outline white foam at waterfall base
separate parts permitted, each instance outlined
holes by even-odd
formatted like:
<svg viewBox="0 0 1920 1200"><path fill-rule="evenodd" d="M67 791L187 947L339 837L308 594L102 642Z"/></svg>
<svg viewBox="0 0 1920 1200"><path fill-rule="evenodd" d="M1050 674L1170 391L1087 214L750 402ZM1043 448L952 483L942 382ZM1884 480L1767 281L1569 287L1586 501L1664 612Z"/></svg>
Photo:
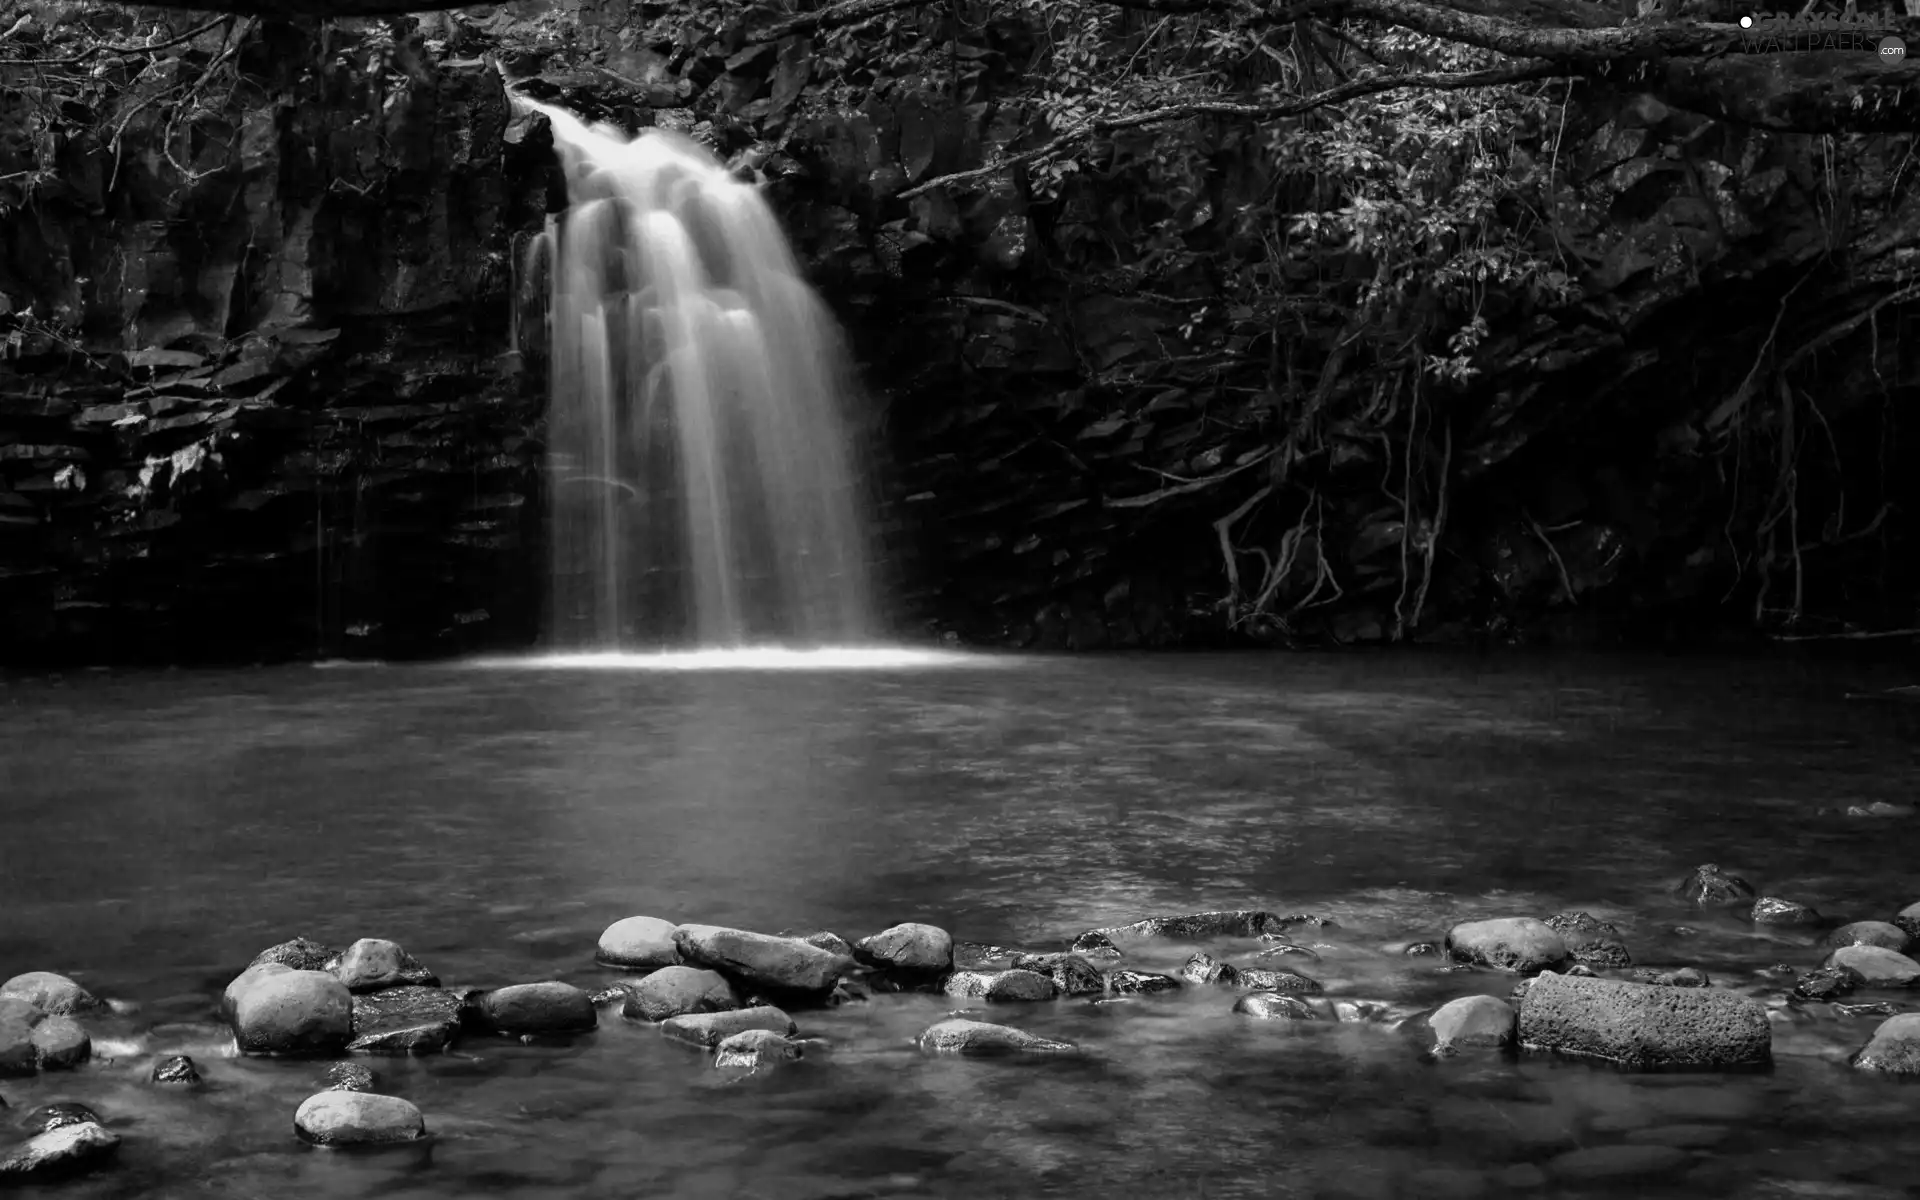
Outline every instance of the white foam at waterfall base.
<svg viewBox="0 0 1920 1200"><path fill-rule="evenodd" d="M815 671L874 670L1011 665L1015 657L899 647L867 646L796 648L760 646L643 653L615 652L546 654L474 659L469 665L486 668L622 671L767 671L790 670Z"/></svg>
<svg viewBox="0 0 1920 1200"><path fill-rule="evenodd" d="M522 100L523 107L547 117L566 173L570 205L527 259L551 272L548 324L551 382L548 434L553 581L547 643L555 652L601 654L658 645L739 650L772 643L802 647L860 646L875 635L866 511L847 409L852 388L839 332L825 306L806 284L772 212L753 187L735 180L704 148L677 135L645 130L638 138L587 124L563 110Z"/></svg>

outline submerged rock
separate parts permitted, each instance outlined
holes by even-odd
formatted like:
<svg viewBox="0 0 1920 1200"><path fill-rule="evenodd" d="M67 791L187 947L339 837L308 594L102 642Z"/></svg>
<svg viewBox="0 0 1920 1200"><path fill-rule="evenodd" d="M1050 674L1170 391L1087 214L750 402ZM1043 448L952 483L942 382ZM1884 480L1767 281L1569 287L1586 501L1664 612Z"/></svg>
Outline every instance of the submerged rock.
<svg viewBox="0 0 1920 1200"><path fill-rule="evenodd" d="M1707 987L1711 985L1710 977L1702 970L1696 967L1684 967L1673 970L1643 969L1635 973L1636 980L1655 986L1678 987Z"/></svg>
<svg viewBox="0 0 1920 1200"><path fill-rule="evenodd" d="M1059 993L1066 996L1095 995L1105 993L1107 980L1101 970L1085 957L1074 953L1049 953L1045 954L1023 954L1013 959L1012 968L1041 974L1051 979Z"/></svg>
<svg viewBox="0 0 1920 1200"><path fill-rule="evenodd" d="M99 1114L85 1104L72 1101L58 1101L38 1107L21 1120L22 1127L36 1133L49 1131L66 1126L87 1123L104 1124Z"/></svg>
<svg viewBox="0 0 1920 1200"><path fill-rule="evenodd" d="M1322 1019L1322 1014L1300 997L1277 992L1257 991L1244 994L1237 999L1232 1009L1234 1013L1259 1019L1309 1021Z"/></svg>
<svg viewBox="0 0 1920 1200"><path fill-rule="evenodd" d="M728 1036L716 1045L715 1067L720 1068L737 1068L756 1069L801 1058L804 1052L800 1044L777 1032L767 1029L750 1029Z"/></svg>
<svg viewBox="0 0 1920 1200"><path fill-rule="evenodd" d="M1575 1183L1608 1181L1676 1173L1693 1163L1687 1151L1672 1146L1639 1144L1614 1144L1589 1147L1565 1152L1549 1161L1545 1167L1554 1178Z"/></svg>
<svg viewBox="0 0 1920 1200"><path fill-rule="evenodd" d="M1182 984L1177 978L1163 974L1122 969L1108 971L1105 977L1106 989L1109 995L1134 995L1159 993L1179 990Z"/></svg>
<svg viewBox="0 0 1920 1200"><path fill-rule="evenodd" d="M950 1018L932 1025L918 1036L916 1043L923 1051L936 1054L953 1054L969 1056L990 1056L1037 1053L1074 1053L1078 1048L1071 1043L1045 1038L1011 1027L962 1018Z"/></svg>
<svg viewBox="0 0 1920 1200"><path fill-rule="evenodd" d="M1279 929L1282 919L1275 914L1261 910L1234 910L1153 917L1119 926L1102 928L1091 932L1105 937L1110 945L1119 940L1142 939L1178 940L1205 940L1224 937L1257 937L1271 926ZM1077 938L1073 949L1085 953Z"/></svg>
<svg viewBox="0 0 1920 1200"><path fill-rule="evenodd" d="M51 1016L62 1016L92 1012L103 1007L103 1003L71 978L51 972L29 972L10 978L0 986L0 998L12 998L26 1001L41 1012Z"/></svg>
<svg viewBox="0 0 1920 1200"><path fill-rule="evenodd" d="M1495 997L1478 995L1459 998L1448 1002L1426 1018L1426 1023L1435 1040L1433 1050L1436 1056L1448 1056L1463 1050L1479 1048L1494 1049L1511 1046L1516 1038L1518 1015L1512 1006Z"/></svg>
<svg viewBox="0 0 1920 1200"><path fill-rule="evenodd" d="M1071 952L1090 958L1124 958L1124 953L1106 933L1099 931L1088 931L1075 938L1069 948Z"/></svg>
<svg viewBox="0 0 1920 1200"><path fill-rule="evenodd" d="M440 988L425 986L400 986L353 997L351 1008L351 1039L347 1049L366 1053L383 1054L435 1053L451 1045L460 1033L463 1004L459 996Z"/></svg>
<svg viewBox="0 0 1920 1200"><path fill-rule="evenodd" d="M1318 995L1325 990L1319 981L1293 971L1282 969L1252 968L1239 968L1237 986L1254 990L1303 995Z"/></svg>
<svg viewBox="0 0 1920 1200"><path fill-rule="evenodd" d="M159 1084L189 1086L202 1082L202 1078L192 1058L186 1055L172 1055L156 1061L150 1072L150 1081Z"/></svg>
<svg viewBox="0 0 1920 1200"><path fill-rule="evenodd" d="M748 985L796 993L827 993L839 977L854 966L851 960L803 941L723 927L684 924L675 929L675 944L685 962L717 970Z"/></svg>
<svg viewBox="0 0 1920 1200"><path fill-rule="evenodd" d="M1291 942L1282 941L1255 952L1252 957L1259 959L1298 957L1314 964L1322 960L1320 954L1311 948ZM1437 953L1439 948L1429 946L1428 952ZM1405 952L1413 953L1410 946Z"/></svg>
<svg viewBox="0 0 1920 1200"><path fill-rule="evenodd" d="M1878 987L1909 987L1920 983L1920 963L1905 955L1880 946L1853 944L1834 950L1822 967L1846 969L1856 975L1863 986Z"/></svg>
<svg viewBox="0 0 1920 1200"><path fill-rule="evenodd" d="M1001 971L955 971L945 979L942 991L949 996L997 1001L1021 1001L1032 1002L1052 1000L1058 991L1051 977L1027 970L1009 969Z"/></svg>
<svg viewBox="0 0 1920 1200"><path fill-rule="evenodd" d="M696 1013L669 1018L659 1024L663 1035L678 1041L710 1048L733 1036L752 1030L762 1030L789 1037L797 1033L797 1026L790 1016L779 1008L764 1005L721 1012Z"/></svg>
<svg viewBox="0 0 1920 1200"><path fill-rule="evenodd" d="M988 944L956 941L954 945L954 970L997 970L1011 968L1016 960L1029 952ZM1103 957L1096 953L1088 957Z"/></svg>
<svg viewBox="0 0 1920 1200"><path fill-rule="evenodd" d="M1239 977L1238 969L1229 964L1219 962L1206 952L1194 952L1178 970L1178 977L1189 982L1201 984L1220 984L1231 985L1237 982Z"/></svg>
<svg viewBox="0 0 1920 1200"><path fill-rule="evenodd" d="M1811 907L1779 897L1763 896L1754 902L1750 914L1753 923L1765 926L1795 926L1818 925L1822 920L1820 914Z"/></svg>
<svg viewBox="0 0 1920 1200"><path fill-rule="evenodd" d="M1868 1043L1849 1060L1852 1066L1865 1070L1911 1077L1920 1077L1920 1013L1907 1013L1890 1017L1878 1026Z"/></svg>
<svg viewBox="0 0 1920 1200"><path fill-rule="evenodd" d="M476 1013L483 1027L507 1035L554 1035L584 1032L597 1027L598 1013L590 997L580 988L557 980L511 985L480 994L471 1001L469 1010Z"/></svg>
<svg viewBox="0 0 1920 1200"><path fill-rule="evenodd" d="M1829 1001L1849 996L1859 984L1859 976L1845 968L1821 968L1802 975L1792 989L1794 995L1808 1000Z"/></svg>
<svg viewBox="0 0 1920 1200"><path fill-rule="evenodd" d="M320 1054L341 1051L351 1038L351 993L333 976L320 970L294 969L274 962L250 967L228 985L222 1005L242 1052L261 1054Z"/></svg>
<svg viewBox="0 0 1920 1200"><path fill-rule="evenodd" d="M1909 934L1899 926L1886 922L1869 920L1849 923L1836 928L1822 940L1822 945L1832 949L1856 945L1877 947L1903 953L1907 950L1912 940Z"/></svg>
<svg viewBox="0 0 1920 1200"><path fill-rule="evenodd" d="M741 1007L741 1001L731 983L717 972L681 965L661 967L629 989L621 1012L626 1018L656 1022L694 1013L728 1011Z"/></svg>
<svg viewBox="0 0 1920 1200"><path fill-rule="evenodd" d="M328 960L322 969L335 976L350 992L363 993L401 986L438 986L438 978L419 963L401 945L384 939L364 938L358 940L338 955Z"/></svg>
<svg viewBox="0 0 1920 1200"><path fill-rule="evenodd" d="M1446 934L1445 947L1452 959L1460 962L1512 971L1527 975L1562 966L1571 961L1565 940L1542 920L1521 917L1492 919L1457 924Z"/></svg>
<svg viewBox="0 0 1920 1200"><path fill-rule="evenodd" d="M416 1141L427 1136L423 1115L415 1105L401 1098L358 1091L329 1090L312 1095L300 1105L294 1117L294 1126L300 1137L311 1144L323 1146L358 1146L392 1144Z"/></svg>
<svg viewBox="0 0 1920 1200"><path fill-rule="evenodd" d="M1532 981L1520 1005L1518 1038L1529 1049L1603 1059L1638 1068L1677 1066L1724 1067L1763 1065L1771 1060L1771 1029L1764 1006L1753 1000L1721 989L1683 989L1595 978L1578 980L1547 972Z"/></svg>
<svg viewBox="0 0 1920 1200"><path fill-rule="evenodd" d="M821 931L806 936L800 939L815 947L846 958L854 958L854 947L842 937L830 931Z"/></svg>
<svg viewBox="0 0 1920 1200"><path fill-rule="evenodd" d="M677 927L674 923L650 916L631 916L612 923L601 933L596 950L596 960L602 964L624 968L640 969L661 968L678 964L682 961L673 935Z"/></svg>
<svg viewBox="0 0 1920 1200"><path fill-rule="evenodd" d="M254 967L270 964L284 966L294 970L322 970L338 953L330 947L303 937L297 937L264 950L253 959L249 966Z"/></svg>
<svg viewBox="0 0 1920 1200"><path fill-rule="evenodd" d="M930 973L946 972L953 967L954 944L949 932L935 926L917 923L902 923L863 939L854 945L854 957L861 963L888 970Z"/></svg>
<svg viewBox="0 0 1920 1200"><path fill-rule="evenodd" d="M326 1072L323 1078L325 1090L351 1092L371 1092L375 1085L375 1073L363 1064L347 1062L333 1064Z"/></svg>
<svg viewBox="0 0 1920 1200"><path fill-rule="evenodd" d="M1622 968L1632 965L1631 955L1617 928L1609 923L1601 921L1585 911L1570 911L1556 914L1546 919L1545 924L1561 936L1572 959L1579 963L1608 968Z"/></svg>
<svg viewBox="0 0 1920 1200"><path fill-rule="evenodd" d="M120 1138L97 1123L86 1122L65 1125L34 1135L0 1160L0 1180L49 1177L86 1169L104 1161L112 1156L120 1144Z"/></svg>
<svg viewBox="0 0 1920 1200"><path fill-rule="evenodd" d="M1675 898L1697 907L1731 907L1749 905L1756 899L1755 889L1746 880L1726 872L1718 864L1708 863L1697 867L1683 880L1672 889Z"/></svg>

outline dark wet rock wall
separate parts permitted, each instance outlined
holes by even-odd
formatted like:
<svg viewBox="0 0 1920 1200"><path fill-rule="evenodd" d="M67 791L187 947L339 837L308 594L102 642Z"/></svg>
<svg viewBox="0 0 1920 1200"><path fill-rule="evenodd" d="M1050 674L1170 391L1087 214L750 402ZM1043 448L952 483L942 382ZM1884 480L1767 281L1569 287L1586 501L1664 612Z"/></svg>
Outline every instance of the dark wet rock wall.
<svg viewBox="0 0 1920 1200"><path fill-rule="evenodd" d="M1227 236L1211 216L1271 182L1224 130L1210 209L1165 213L1118 147L1104 171L1054 200L1038 201L1024 176L902 198L907 188L1031 142L1032 118L1017 102L1024 32L992 21L958 44L943 78L903 77L797 37L756 45L738 30L665 34L650 9L604 4L509 7L400 23L257 29L238 61L248 77L186 143L107 87L60 103L73 136L49 140L17 104L0 117L0 177L36 175L33 195L0 181L0 321L11 347L0 369L0 652L13 659L438 653L530 642L542 602L539 281L521 279L522 345L509 325L514 261L560 197L543 126L513 117L499 76L600 119L686 131L768 188L813 278L848 325L870 393L867 425L903 630L949 629L971 640L1054 647L1349 642L1389 638L1590 640L1628 634L1686 638L1780 626L1785 613L1883 622L1913 608L1907 413L1920 376L1904 294L1920 244L1920 203L1897 168L1903 148L1737 129L1611 91L1570 107L1562 204L1544 225L1584 294L1564 308L1496 307L1476 379L1402 419L1335 422L1280 483L1273 451L1300 400L1280 361L1317 371L1339 330L1278 331L1218 301ZM1137 253L1148 224L1186 219L1199 264L1168 275ZM1231 529L1243 590L1231 604L1217 523L1274 485ZM1353 413L1376 380L1354 370L1329 401ZM191 145L190 181L159 152ZM191 65L219 53L205 38L182 53Z"/></svg>

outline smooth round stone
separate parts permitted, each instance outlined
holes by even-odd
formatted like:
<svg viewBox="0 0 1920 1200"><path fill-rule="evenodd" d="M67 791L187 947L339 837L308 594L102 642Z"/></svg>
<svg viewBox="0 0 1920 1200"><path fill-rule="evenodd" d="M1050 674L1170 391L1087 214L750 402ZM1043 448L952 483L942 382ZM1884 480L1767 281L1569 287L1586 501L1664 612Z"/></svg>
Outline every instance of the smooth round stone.
<svg viewBox="0 0 1920 1200"><path fill-rule="evenodd" d="M1835 949L1823 965L1829 968L1844 968L1859 976L1865 987L1908 987L1920 983L1920 963L1898 952L1879 946L1854 944Z"/></svg>
<svg viewBox="0 0 1920 1200"><path fill-rule="evenodd" d="M29 972L13 977L0 986L0 996L24 1000L42 1012L51 1015L67 1015L92 1011L101 1007L101 1002L75 981L65 976L50 972Z"/></svg>
<svg viewBox="0 0 1920 1200"><path fill-rule="evenodd" d="M1878 1026L1869 1042L1849 1060L1855 1068L1899 1076L1920 1077L1920 1013L1906 1013L1890 1017Z"/></svg>
<svg viewBox="0 0 1920 1200"><path fill-rule="evenodd" d="M607 927L600 936L596 952L596 959L603 964L626 968L660 968L679 964L682 960L674 941L675 923L649 916L631 916L615 922Z"/></svg>
<svg viewBox="0 0 1920 1200"><path fill-rule="evenodd" d="M385 939L364 938L356 941L338 956L325 964L324 968L352 992L361 993L402 986L435 986L439 980L399 944Z"/></svg>
<svg viewBox="0 0 1920 1200"><path fill-rule="evenodd" d="M590 996L581 989L560 981L542 981L499 988L481 997L480 1008L487 1022L500 1032L510 1034L559 1034L580 1032L597 1027L598 1015Z"/></svg>
<svg viewBox="0 0 1920 1200"><path fill-rule="evenodd" d="M402 1098L363 1092L329 1090L313 1095L301 1104L294 1117L294 1126L300 1137L312 1144L326 1146L357 1146L391 1144L415 1141L426 1136L425 1120L417 1107Z"/></svg>
<svg viewBox="0 0 1920 1200"><path fill-rule="evenodd" d="M1543 921L1526 916L1467 922L1454 926L1446 935L1445 948L1455 960L1530 975L1567 964L1572 957L1562 936Z"/></svg>
<svg viewBox="0 0 1920 1200"><path fill-rule="evenodd" d="M901 923L863 939L854 946L855 957L865 964L899 970L922 971L946 971L953 966L953 940L947 931L936 926L918 923Z"/></svg>
<svg viewBox="0 0 1920 1200"><path fill-rule="evenodd" d="M996 972L966 971L954 972L945 982L943 989L946 995L962 998L973 998L991 1001L1023 1001L1034 1002L1052 1000L1058 991L1051 977L1031 971L1010 969Z"/></svg>
<svg viewBox="0 0 1920 1200"><path fill-rule="evenodd" d="M50 1016L32 1028L31 1039L41 1069L69 1069L84 1063L91 1055L92 1044L89 1035L73 1018L66 1016Z"/></svg>
<svg viewBox="0 0 1920 1200"><path fill-rule="evenodd" d="M1893 919L1892 923L1903 929L1911 936L1920 938L1920 902L1915 902L1902 909Z"/></svg>
<svg viewBox="0 0 1920 1200"><path fill-rule="evenodd" d="M1037 1053L1072 1053L1077 1049L1073 1044L1042 1037L1011 1027L959 1018L952 1018L937 1023L922 1032L916 1040L918 1046L927 1053L972 1056Z"/></svg>
<svg viewBox="0 0 1920 1200"><path fill-rule="evenodd" d="M1755 925L1774 926L1801 926L1818 924L1822 919L1819 913L1811 907L1779 897L1763 896L1755 901L1750 913L1750 918Z"/></svg>
<svg viewBox="0 0 1920 1200"><path fill-rule="evenodd" d="M334 976L318 970L297 970L271 963L248 968L228 986L223 1001L240 1048L243 1052L278 1054L333 1052L343 1048L351 1038L351 994Z"/></svg>
<svg viewBox="0 0 1920 1200"><path fill-rule="evenodd" d="M1455 999L1442 1006L1426 1019L1436 1041L1436 1052L1448 1052L1471 1048L1501 1048L1514 1042L1518 1017L1512 1006L1496 997L1474 995Z"/></svg>
<svg viewBox="0 0 1920 1200"><path fill-rule="evenodd" d="M1860 945L1877 947L1904 953L1913 940L1903 928L1889 922L1868 920L1849 923L1834 930L1823 940L1823 945L1832 948Z"/></svg>
<svg viewBox="0 0 1920 1200"><path fill-rule="evenodd" d="M1686 1151L1670 1146L1635 1144L1616 1144L1578 1149L1557 1156L1547 1163L1547 1169L1553 1177L1564 1181L1589 1183L1676 1173L1692 1161Z"/></svg>
<svg viewBox="0 0 1920 1200"><path fill-rule="evenodd" d="M96 1123L85 1122L61 1126L35 1135L0 1160L0 1180L60 1174L90 1166L112 1155L120 1144L120 1138Z"/></svg>
<svg viewBox="0 0 1920 1200"><path fill-rule="evenodd" d="M655 1022L695 1013L727 1011L741 1007L740 998L728 980L717 972L681 965L671 965L660 968L629 987L621 1014L627 1018Z"/></svg>

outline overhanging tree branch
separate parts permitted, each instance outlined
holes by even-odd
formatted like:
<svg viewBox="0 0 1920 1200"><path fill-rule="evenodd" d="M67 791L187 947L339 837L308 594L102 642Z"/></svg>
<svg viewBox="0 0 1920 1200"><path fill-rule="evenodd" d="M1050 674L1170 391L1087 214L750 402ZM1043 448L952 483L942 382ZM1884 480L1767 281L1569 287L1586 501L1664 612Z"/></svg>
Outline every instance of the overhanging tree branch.
<svg viewBox="0 0 1920 1200"><path fill-rule="evenodd" d="M1285 118L1365 96L1399 89L1456 90L1506 85L1579 73L1562 63L1532 62L1467 73L1424 72L1397 74L1378 74L1356 79L1312 95L1268 104L1198 101L1092 121L1060 134L1043 144L979 167L934 178L898 193L904 200L934 189L980 179L1051 156L1089 138L1102 134L1206 116L1220 116L1251 120Z"/></svg>

